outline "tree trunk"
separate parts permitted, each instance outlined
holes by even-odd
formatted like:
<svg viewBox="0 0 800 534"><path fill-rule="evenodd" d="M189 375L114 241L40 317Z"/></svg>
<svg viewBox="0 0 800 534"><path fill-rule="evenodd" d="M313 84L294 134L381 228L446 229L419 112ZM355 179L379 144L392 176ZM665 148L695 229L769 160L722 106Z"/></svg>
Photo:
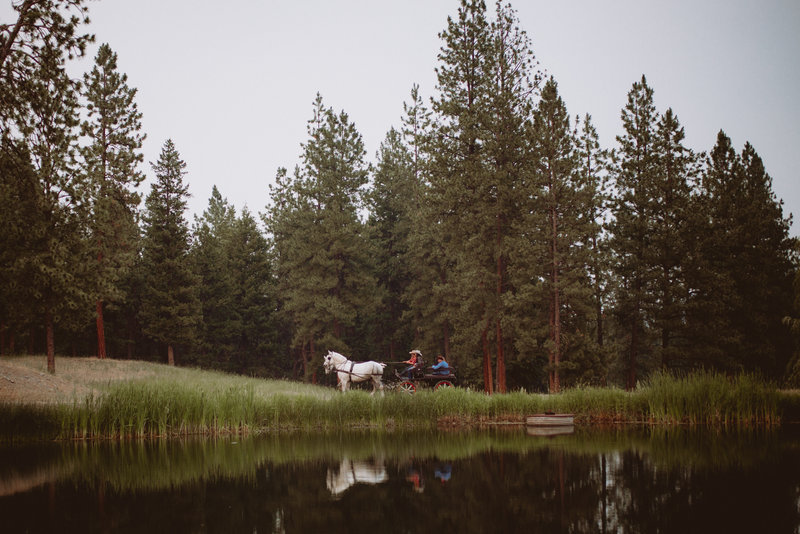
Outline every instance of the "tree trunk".
<svg viewBox="0 0 800 534"><path fill-rule="evenodd" d="M492 372L491 359L489 351L489 344L487 334L488 324L482 334L483 356L483 360L484 382L485 392L491 395L494 391Z"/></svg>
<svg viewBox="0 0 800 534"><path fill-rule="evenodd" d="M599 347L602 347L604 343L604 325L602 303L602 294L600 278L600 268L595 260L593 269L594 273L594 290L596 302L596 311L595 309L597 326L597 342ZM592 248L596 255L598 253L598 245L596 236L592 236Z"/></svg>
<svg viewBox="0 0 800 534"><path fill-rule="evenodd" d="M497 382L497 389L499 393L507 393L506 378L506 374L504 356L502 334L502 328L500 319L498 316L496 324L497 346L497 360L496 364Z"/></svg>
<svg viewBox="0 0 800 534"><path fill-rule="evenodd" d="M506 375L501 320L501 300L503 288L503 266L501 250L501 218L498 214L497 221L496 234L497 256L497 270L496 275L497 279L496 294L497 303L496 318L497 368L497 388L499 393L506 393Z"/></svg>
<svg viewBox="0 0 800 534"><path fill-rule="evenodd" d="M560 392L560 378L559 369L561 354L561 333L559 272L560 268L557 239L558 233L558 222L556 209L554 207L551 212L552 228L552 285L553 283L552 296L553 309L552 318L552 328L551 332L553 344L553 367L552 388L551 392L556 393Z"/></svg>
<svg viewBox="0 0 800 534"><path fill-rule="evenodd" d="M97 357L100 359L106 359L106 348L104 332L103 303L101 300L97 300L96 305L96 312L97 316L96 320L97 330L97 338L98 342Z"/></svg>
<svg viewBox="0 0 800 534"><path fill-rule="evenodd" d="M548 351L548 393L554 393L554 349L550 348ZM549 330L551 337L554 327L554 303L551 294L549 305Z"/></svg>
<svg viewBox="0 0 800 534"><path fill-rule="evenodd" d="M444 351L445 359L449 362L451 361L450 354L450 344L449 327L447 322L445 321L443 328L443 335Z"/></svg>
<svg viewBox="0 0 800 534"><path fill-rule="evenodd" d="M310 341L310 348L308 362L309 363L313 362L313 359L315 350L315 346L313 338ZM311 380L312 384L316 384L317 382L317 375L315 370L312 374Z"/></svg>
<svg viewBox="0 0 800 534"><path fill-rule="evenodd" d="M55 374L54 344L54 331L52 315L49 310L45 312L46 334L47 369L50 374Z"/></svg>
<svg viewBox="0 0 800 534"><path fill-rule="evenodd" d="M168 352L168 364L169 366L173 366L175 365L173 348L172 344L168 344L167 348Z"/></svg>
<svg viewBox="0 0 800 534"><path fill-rule="evenodd" d="M634 314L633 322L631 332L631 339L628 374L626 387L630 392L636 387L636 368L638 352L638 319L637 314Z"/></svg>

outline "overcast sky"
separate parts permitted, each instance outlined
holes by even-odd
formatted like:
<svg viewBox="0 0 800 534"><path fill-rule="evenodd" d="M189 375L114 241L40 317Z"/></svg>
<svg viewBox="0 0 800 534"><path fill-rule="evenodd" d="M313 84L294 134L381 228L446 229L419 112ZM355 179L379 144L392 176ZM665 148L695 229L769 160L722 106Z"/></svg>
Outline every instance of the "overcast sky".
<svg viewBox="0 0 800 534"><path fill-rule="evenodd" d="M398 127L412 84L417 83L426 100L434 94L439 38L449 16L456 16L459 0L104 0L90 3L91 30L97 40L75 72L89 71L98 46L106 41L119 56L119 69L127 74L143 116L145 171L152 178L149 162L156 161L165 140L171 137L187 165L191 215L203 213L214 184L239 210L246 205L255 214L268 203L268 186L280 165L292 170L297 163L316 92L320 92L326 105L347 112L362 135L371 161L390 126ZM797 173L800 150L800 3L796 0L606 0L559 1L515 0L513 4L543 69L554 76L571 115L591 113L604 147L614 147L621 128L620 114L632 84L646 74L659 113L671 107L685 129L687 145L698 151L709 151L723 128L739 151L749 140L764 161L777 197L784 200L784 214L800 214L800 182ZM2 0L1 21L15 20L8 0ZM799 222L793 223L792 235L798 235Z"/></svg>

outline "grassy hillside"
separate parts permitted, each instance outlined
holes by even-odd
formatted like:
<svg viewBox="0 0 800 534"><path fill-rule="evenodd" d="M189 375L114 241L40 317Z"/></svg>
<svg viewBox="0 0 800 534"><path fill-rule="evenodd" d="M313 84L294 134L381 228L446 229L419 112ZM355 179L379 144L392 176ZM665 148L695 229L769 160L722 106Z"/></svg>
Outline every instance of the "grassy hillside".
<svg viewBox="0 0 800 534"><path fill-rule="evenodd" d="M371 398L364 390L341 394L331 388L280 380L266 380L144 362L77 358L58 358L55 377L46 374L43 357L0 358L0 439L43 439L106 438L262 432L290 429L323 430L364 427L395 428L428 428L510 422L521 423L527 414L547 411L575 413L578 424L600 423L695 424L730 425L777 424L782 413L795 413L799 396L780 392L774 386L748 375L731 378L703 372L682 379L659 375L632 392L605 388L580 388L553 395L518 392L491 396L460 388L437 391L421 391L413 395L392 392Z"/></svg>

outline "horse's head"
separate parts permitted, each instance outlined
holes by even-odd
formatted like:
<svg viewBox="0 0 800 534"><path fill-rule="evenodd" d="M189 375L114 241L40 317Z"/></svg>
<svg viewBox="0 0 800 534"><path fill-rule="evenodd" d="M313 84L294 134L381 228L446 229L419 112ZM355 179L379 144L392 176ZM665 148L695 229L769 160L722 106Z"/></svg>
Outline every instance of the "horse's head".
<svg viewBox="0 0 800 534"><path fill-rule="evenodd" d="M323 367L325 371L326 374L328 374L332 371L333 367L333 362L331 357L330 350L323 358Z"/></svg>
<svg viewBox="0 0 800 534"><path fill-rule="evenodd" d="M323 365L326 375L332 372L335 370L336 360L335 356L338 354L329 350L327 354L323 357Z"/></svg>

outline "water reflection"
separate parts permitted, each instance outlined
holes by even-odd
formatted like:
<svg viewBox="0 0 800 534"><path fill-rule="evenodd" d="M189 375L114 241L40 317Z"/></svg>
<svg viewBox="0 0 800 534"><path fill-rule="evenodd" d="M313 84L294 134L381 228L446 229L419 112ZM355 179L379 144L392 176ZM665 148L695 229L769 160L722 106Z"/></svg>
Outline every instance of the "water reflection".
<svg viewBox="0 0 800 534"><path fill-rule="evenodd" d="M388 481L388 477L385 466L382 460L352 460L345 457L337 468L328 468L327 479L327 487L333 496L338 497L346 490L355 484L366 484L373 485Z"/></svg>
<svg viewBox="0 0 800 534"><path fill-rule="evenodd" d="M678 429L588 430L578 427L573 434L550 437L528 436L523 428L504 432L296 434L247 438L0 446L0 512L4 532L78 531L283 532L419 532L455 529L465 532L717 532L797 532L800 527L800 440L796 434L776 431L713 432Z"/></svg>

